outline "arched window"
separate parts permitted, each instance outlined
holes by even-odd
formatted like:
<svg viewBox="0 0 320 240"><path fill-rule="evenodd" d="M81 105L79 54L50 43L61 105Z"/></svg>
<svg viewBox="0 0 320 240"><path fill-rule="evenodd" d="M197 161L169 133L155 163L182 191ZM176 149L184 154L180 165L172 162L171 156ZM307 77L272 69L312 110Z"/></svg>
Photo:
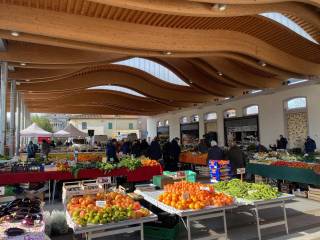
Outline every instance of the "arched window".
<svg viewBox="0 0 320 240"><path fill-rule="evenodd" d="M253 105L249 106L244 109L244 114L248 116L249 115L255 115L259 114L259 109L258 105Z"/></svg>
<svg viewBox="0 0 320 240"><path fill-rule="evenodd" d="M169 120L165 120L164 123L165 126L169 126Z"/></svg>
<svg viewBox="0 0 320 240"><path fill-rule="evenodd" d="M212 121L217 119L217 113L213 112L208 112L210 113L206 113L204 116L204 120L207 121Z"/></svg>
<svg viewBox="0 0 320 240"><path fill-rule="evenodd" d="M162 127L163 126L163 122L162 121L158 121L157 123L157 127Z"/></svg>
<svg viewBox="0 0 320 240"><path fill-rule="evenodd" d="M183 123L188 123L188 118L185 116L184 116L180 118L180 123L185 124Z"/></svg>
<svg viewBox="0 0 320 240"><path fill-rule="evenodd" d="M191 121L194 122L199 122L199 115L195 115L191 116Z"/></svg>
<svg viewBox="0 0 320 240"><path fill-rule="evenodd" d="M305 97L296 97L298 98L293 98L287 101L286 104L286 109L288 110L303 109L307 107L307 101Z"/></svg>
<svg viewBox="0 0 320 240"><path fill-rule="evenodd" d="M234 109L228 109L230 110L226 110L224 113L224 118L229 118L236 117L236 110Z"/></svg>

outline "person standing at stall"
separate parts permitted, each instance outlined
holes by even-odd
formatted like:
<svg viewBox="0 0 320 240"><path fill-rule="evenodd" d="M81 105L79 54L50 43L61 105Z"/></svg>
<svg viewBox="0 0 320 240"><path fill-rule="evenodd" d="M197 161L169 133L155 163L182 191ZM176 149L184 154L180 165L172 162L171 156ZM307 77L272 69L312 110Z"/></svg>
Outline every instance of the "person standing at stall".
<svg viewBox="0 0 320 240"><path fill-rule="evenodd" d="M162 156L161 147L159 143L159 141L158 137L155 137L153 141L151 143L149 150L149 157L154 160L160 160Z"/></svg>
<svg viewBox="0 0 320 240"><path fill-rule="evenodd" d="M181 151L181 149L178 143L179 139L180 138L175 138L171 141L170 150L170 164L169 162L170 170L173 171L177 171L178 169L178 164Z"/></svg>
<svg viewBox="0 0 320 240"><path fill-rule="evenodd" d="M50 152L50 146L46 140L42 140L41 150L42 156L43 158L47 160L48 158L48 156Z"/></svg>
<svg viewBox="0 0 320 240"><path fill-rule="evenodd" d="M116 139L111 139L113 140L109 141L106 147L106 152L107 160L113 162L118 162L118 159L116 149L116 143L117 143Z"/></svg>
<svg viewBox="0 0 320 240"><path fill-rule="evenodd" d="M238 167L239 168L244 168L245 166L245 157L243 151L239 148L235 142L232 142L229 150L227 153L227 159L230 161L232 173L235 175L236 175Z"/></svg>
<svg viewBox="0 0 320 240"><path fill-rule="evenodd" d="M35 158L36 151L34 145L32 141L30 141L27 147L27 157L28 159Z"/></svg>
<svg viewBox="0 0 320 240"><path fill-rule="evenodd" d="M307 136L307 138L304 145L305 145L305 153L310 154L310 153L314 153L316 149L316 142L311 138L309 137L311 136Z"/></svg>
<svg viewBox="0 0 320 240"><path fill-rule="evenodd" d="M277 142L277 149L279 149L286 150L287 148L288 141L287 140L283 135L280 135L279 141L278 139Z"/></svg>
<svg viewBox="0 0 320 240"><path fill-rule="evenodd" d="M208 150L207 162L209 160L220 160L224 159L224 154L222 149L218 146L216 141L212 140L210 143L211 146L210 147Z"/></svg>

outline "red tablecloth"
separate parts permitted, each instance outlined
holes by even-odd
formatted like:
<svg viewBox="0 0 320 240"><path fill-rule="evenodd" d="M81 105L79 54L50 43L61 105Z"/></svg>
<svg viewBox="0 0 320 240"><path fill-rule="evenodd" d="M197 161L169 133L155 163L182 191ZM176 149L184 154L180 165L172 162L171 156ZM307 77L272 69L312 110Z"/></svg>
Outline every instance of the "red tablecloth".
<svg viewBox="0 0 320 240"><path fill-rule="evenodd" d="M78 175L78 179L94 179L98 177L109 176L127 176L127 180L130 182L135 182L146 181L151 180L153 176L162 174L161 166L154 166L152 167L142 167L137 169L133 171L128 171L130 170L124 168L122 169L115 169L108 173L104 173L104 172L98 169L83 169L79 171ZM6 185L22 183L31 182L42 182L50 180L75 180L74 176L69 172L52 171L50 172L38 172L16 173L0 173L0 185Z"/></svg>

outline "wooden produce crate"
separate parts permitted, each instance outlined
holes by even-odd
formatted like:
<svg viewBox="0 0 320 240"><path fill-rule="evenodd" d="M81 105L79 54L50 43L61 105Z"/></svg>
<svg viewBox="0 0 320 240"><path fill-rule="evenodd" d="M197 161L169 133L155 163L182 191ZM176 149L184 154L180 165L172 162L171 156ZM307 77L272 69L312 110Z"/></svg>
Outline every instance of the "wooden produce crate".
<svg viewBox="0 0 320 240"><path fill-rule="evenodd" d="M320 189L314 188L313 188L309 186L308 197L308 198L312 200L319 201L320 203Z"/></svg>

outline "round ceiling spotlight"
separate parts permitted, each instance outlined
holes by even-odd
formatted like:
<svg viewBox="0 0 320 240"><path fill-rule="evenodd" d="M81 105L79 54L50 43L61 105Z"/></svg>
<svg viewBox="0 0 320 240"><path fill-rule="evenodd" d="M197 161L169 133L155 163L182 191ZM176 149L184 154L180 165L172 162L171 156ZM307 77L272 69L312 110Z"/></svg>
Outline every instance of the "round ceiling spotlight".
<svg viewBox="0 0 320 240"><path fill-rule="evenodd" d="M21 64L20 62L20 66L26 66L26 63L22 62Z"/></svg>
<svg viewBox="0 0 320 240"><path fill-rule="evenodd" d="M216 73L220 76L223 76L223 73L222 72L218 72Z"/></svg>
<svg viewBox="0 0 320 240"><path fill-rule="evenodd" d="M170 51L165 51L164 50L163 55L168 55L166 56L171 55L172 55L172 52Z"/></svg>
<svg viewBox="0 0 320 240"><path fill-rule="evenodd" d="M27 79L24 81L28 82L31 80Z"/></svg>
<svg viewBox="0 0 320 240"><path fill-rule="evenodd" d="M213 5L212 9L214 10L225 11L227 7L227 6L228 5L224 4L217 3Z"/></svg>
<svg viewBox="0 0 320 240"><path fill-rule="evenodd" d="M20 36L20 33L16 31L12 31L11 34L12 36L16 37Z"/></svg>
<svg viewBox="0 0 320 240"><path fill-rule="evenodd" d="M259 65L263 67L266 67L267 65L267 63L263 61L259 61Z"/></svg>

